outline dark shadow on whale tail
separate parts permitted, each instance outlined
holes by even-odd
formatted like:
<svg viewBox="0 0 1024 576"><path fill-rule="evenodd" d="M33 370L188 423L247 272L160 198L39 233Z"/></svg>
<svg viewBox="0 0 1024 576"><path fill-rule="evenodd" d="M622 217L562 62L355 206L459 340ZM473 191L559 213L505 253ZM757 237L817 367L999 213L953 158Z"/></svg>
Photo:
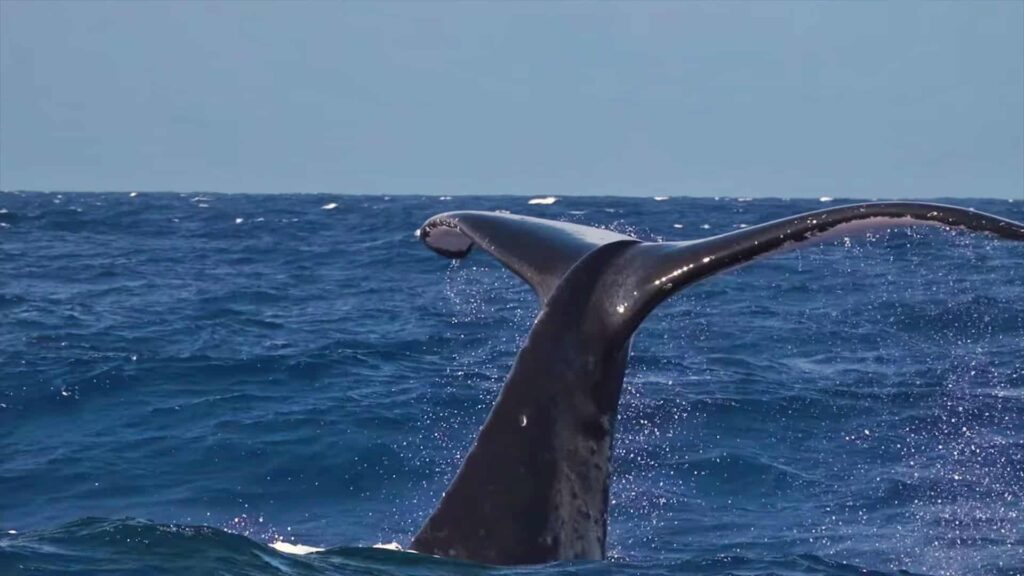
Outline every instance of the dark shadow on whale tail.
<svg viewBox="0 0 1024 576"><path fill-rule="evenodd" d="M412 541L412 550L494 564L521 564L573 559L601 559L605 556L611 451L618 402L632 334L657 305L685 286L773 252L808 244L810 240L918 224L933 224L986 232L1024 242L1024 224L953 206L907 202L882 202L833 207L695 241L648 243L607 230L516 215L479 212L451 212L430 218L419 231L420 239L438 253L451 258L464 258L475 245L491 254L530 285L540 298L541 310L496 403L461 468L437 508Z"/></svg>

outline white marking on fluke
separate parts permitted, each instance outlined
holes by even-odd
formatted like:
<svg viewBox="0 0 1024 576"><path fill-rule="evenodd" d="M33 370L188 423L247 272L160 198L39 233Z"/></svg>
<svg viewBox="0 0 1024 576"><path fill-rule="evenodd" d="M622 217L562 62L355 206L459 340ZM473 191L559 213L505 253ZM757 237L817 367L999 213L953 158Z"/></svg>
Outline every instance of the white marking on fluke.
<svg viewBox="0 0 1024 576"><path fill-rule="evenodd" d="M427 238L427 244L434 248L457 253L465 252L472 245L472 240L467 236L457 229L445 227L440 227L429 231Z"/></svg>

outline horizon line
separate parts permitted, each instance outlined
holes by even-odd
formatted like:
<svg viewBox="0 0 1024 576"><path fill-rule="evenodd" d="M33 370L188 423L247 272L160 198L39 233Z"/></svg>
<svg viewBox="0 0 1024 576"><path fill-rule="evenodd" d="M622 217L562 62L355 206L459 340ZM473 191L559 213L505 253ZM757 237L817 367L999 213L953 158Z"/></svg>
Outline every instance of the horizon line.
<svg viewBox="0 0 1024 576"><path fill-rule="evenodd" d="M677 198L708 199L730 198L750 201L764 199L791 200L818 200L824 202L848 200L875 201L937 199L970 200L1007 200L1011 203L1018 200L1024 202L1024 189L1018 198L1010 196L976 196L966 197L937 195L908 197L904 196L883 196L846 195L832 196L825 194L816 196L810 195L785 196L773 195L758 196L723 194L655 194L651 195L619 194L591 194L569 193L558 194L542 193L474 193L454 192L446 194L402 192L392 193L324 192L230 192L210 190L156 190L134 189L112 190L48 190L26 189L0 189L0 194L126 194L130 195L153 194L201 194L255 196L281 196L285 195L334 196L389 197L395 196L406 197L433 197L443 199L458 197L497 197L546 198L619 198L656 199L665 200Z"/></svg>

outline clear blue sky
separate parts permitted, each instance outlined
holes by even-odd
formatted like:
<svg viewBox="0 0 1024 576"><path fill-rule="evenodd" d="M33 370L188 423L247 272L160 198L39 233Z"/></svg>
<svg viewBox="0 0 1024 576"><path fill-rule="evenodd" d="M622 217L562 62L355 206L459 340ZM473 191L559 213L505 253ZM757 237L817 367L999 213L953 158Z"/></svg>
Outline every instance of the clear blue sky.
<svg viewBox="0 0 1024 576"><path fill-rule="evenodd" d="M1024 2L581 3L259 2L35 2L0 0L0 189L470 194L566 194L890 197L969 196L1024 198Z"/></svg>

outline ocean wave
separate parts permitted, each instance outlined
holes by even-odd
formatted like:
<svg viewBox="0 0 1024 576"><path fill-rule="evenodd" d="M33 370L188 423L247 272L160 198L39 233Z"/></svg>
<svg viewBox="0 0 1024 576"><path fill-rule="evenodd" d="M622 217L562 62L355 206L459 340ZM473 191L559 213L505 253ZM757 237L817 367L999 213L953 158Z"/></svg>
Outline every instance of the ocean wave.
<svg viewBox="0 0 1024 576"><path fill-rule="evenodd" d="M355 547L395 540L405 545L440 497L485 418L540 306L528 287L478 250L456 266L427 252L409 232L442 210L512 210L653 237L697 238L822 207L817 199L714 199L585 198L534 207L521 197L378 197L142 193L138 195L3 193L0 200L0 305L0 574L20 573L26 565L50 573L351 573L666 574L843 574L906 570L939 574L1018 574L1024 567L1005 553L1020 547L1024 481L1018 464L1024 440L1023 269L1020 245L949 231L898 232L792 252L701 283L664 303L636 334L617 426L610 527L613 561L496 570ZM276 537L329 550L300 557L287 557L265 546ZM974 207L1022 221L1024 203L978 199ZM74 520L92 516L150 518L140 520Z"/></svg>
<svg viewBox="0 0 1024 576"><path fill-rule="evenodd" d="M503 574L518 575L542 574L546 576L633 574L642 575L672 574L702 576L741 574L754 576L787 573L797 574L885 576L896 574L829 560L810 554L756 558L736 554L653 560L618 558L609 563L582 562L553 564L535 567L495 568L368 545L364 547L337 547L301 555L277 551L272 545L277 540L272 536L263 542L221 529L206 526L163 524L133 519L84 518L53 529L0 535L0 567L5 573L118 574L191 574L224 573L244 576L293 575L327 576L332 575L400 575L411 576ZM900 575L910 576L911 572L899 571Z"/></svg>

